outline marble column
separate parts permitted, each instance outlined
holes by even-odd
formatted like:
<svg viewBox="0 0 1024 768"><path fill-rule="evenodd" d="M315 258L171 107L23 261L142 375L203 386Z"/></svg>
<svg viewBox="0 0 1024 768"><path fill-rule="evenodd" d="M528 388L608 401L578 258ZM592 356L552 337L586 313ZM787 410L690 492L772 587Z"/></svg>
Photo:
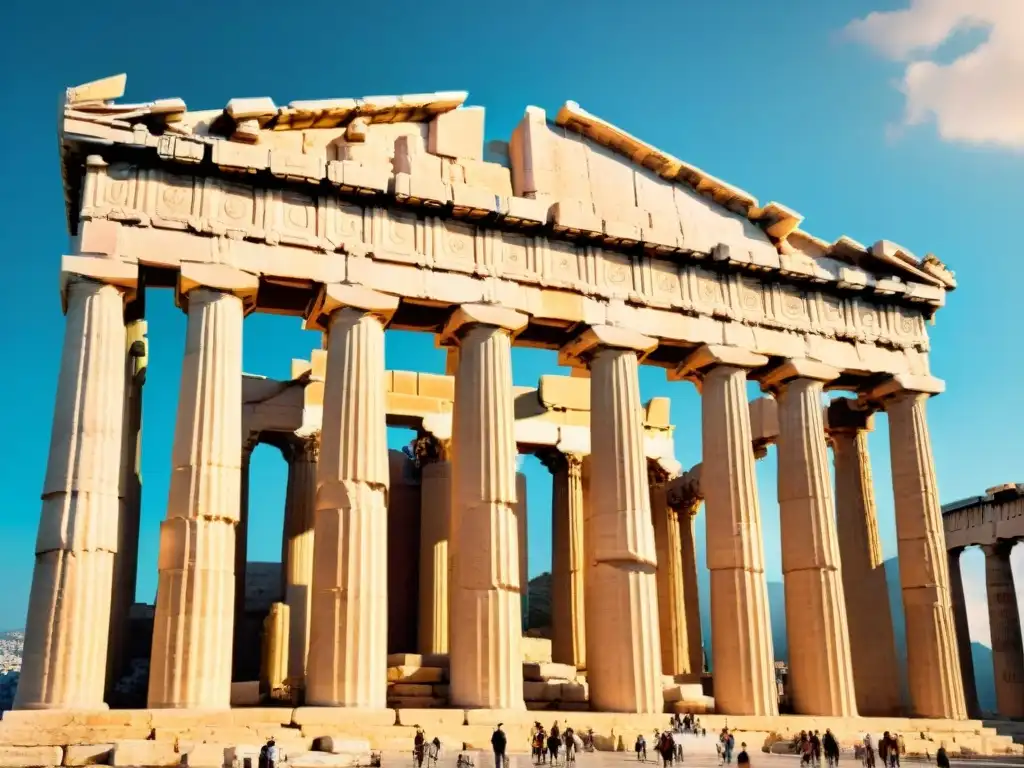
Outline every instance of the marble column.
<svg viewBox="0 0 1024 768"><path fill-rule="evenodd" d="M668 504L668 495L665 483L666 477L651 476L650 496L657 562L657 588L662 668L663 675L676 676L690 674L689 636L686 625L686 610L684 590L683 559L680 520L677 510Z"/></svg>
<svg viewBox="0 0 1024 768"><path fill-rule="evenodd" d="M975 674L960 562L961 548L947 550L947 563L950 582L950 598L953 612L962 680L964 689L967 715L970 719L980 719L982 714L978 698Z"/></svg>
<svg viewBox="0 0 1024 768"><path fill-rule="evenodd" d="M419 651L423 654L447 654L449 649L449 522L451 514L451 478L450 445L449 441L436 441L438 445L435 459L429 460L421 465L421 500L419 578Z"/></svg>
<svg viewBox="0 0 1024 768"><path fill-rule="evenodd" d="M681 555L683 602L687 655L687 672L693 676L698 676L703 672L704 662L702 628L700 610L694 526L702 499L694 490L691 484L683 484L681 488L676 484L668 491L667 504L675 510L678 522L679 544ZM688 493L680 492L689 489ZM700 471L699 464L696 472Z"/></svg>
<svg viewBox="0 0 1024 768"><path fill-rule="evenodd" d="M701 482L706 508L707 563L711 576L711 634L716 710L722 714L771 716L779 714L759 508L747 392L748 370L767 364L767 358L732 348L705 346L693 353L671 377L695 380L701 388L703 452Z"/></svg>
<svg viewBox="0 0 1024 768"><path fill-rule="evenodd" d="M323 289L310 316L310 324L326 325L328 338L323 420L315 511L310 639L306 670L306 704L381 709L386 708L387 662L387 501L390 473L386 428L384 328L399 303L395 297L349 286L329 285Z"/></svg>
<svg viewBox="0 0 1024 768"><path fill-rule="evenodd" d="M778 404L778 487L790 678L795 712L801 714L849 717L857 714L845 596L843 587L823 416L823 383L837 377L840 371L821 364L802 361L787 361L762 378L762 388L775 394Z"/></svg>
<svg viewBox="0 0 1024 768"><path fill-rule="evenodd" d="M661 668L655 545L651 514L638 375L638 356L655 347L656 341L631 331L609 326L594 326L561 350L560 360L590 370L591 412L601 416L591 420L591 475L584 524L587 569L584 580L586 605L587 666L591 708L595 710L652 714L664 711Z"/></svg>
<svg viewBox="0 0 1024 768"><path fill-rule="evenodd" d="M108 697L125 671L127 650L127 639L130 628L130 608L134 602L137 579L139 532L141 509L141 454L142 390L145 380L147 361L146 323L141 317L141 301L137 300L127 309L135 315L125 323L125 391L122 421L122 437L120 459L118 548L114 563L112 601L107 659L107 674L106 685Z"/></svg>
<svg viewBox="0 0 1024 768"><path fill-rule="evenodd" d="M988 611L990 624L997 709L1001 716L1015 719L1024 718L1024 647L1022 643L1021 624L1010 558L1013 541L999 541L994 544L983 547L985 554L985 565Z"/></svg>
<svg viewBox="0 0 1024 768"><path fill-rule="evenodd" d="M245 273L213 274L218 284L205 286L189 278L183 266L178 288L179 303L187 309L188 321L172 459L172 471L166 520L161 523L158 581L148 695L149 708L229 708L230 700L235 589L235 536L240 514L242 445L241 425L242 331L246 302L252 300L258 285L257 277Z"/></svg>
<svg viewBox="0 0 1024 768"><path fill-rule="evenodd" d="M913 714L922 717L965 719L966 707L950 594L945 541L926 414L926 403L929 396L942 390L942 381L928 377L896 377L880 385L868 398L882 403L888 416L898 549L908 652L907 669Z"/></svg>
<svg viewBox="0 0 1024 768"><path fill-rule="evenodd" d="M521 628L524 632L528 624L529 607L528 525L527 504L527 482L525 474L516 472L516 502L514 506L517 525L517 536L519 555Z"/></svg>
<svg viewBox="0 0 1024 768"><path fill-rule="evenodd" d="M319 433L305 438L295 438L289 458L287 493L285 508L283 555L282 560L284 571L284 594L289 625L287 679L292 687L304 687L310 628L313 569L315 508L320 441Z"/></svg>
<svg viewBox="0 0 1024 768"><path fill-rule="evenodd" d="M902 707L900 687L901 671L897 663L886 576L878 531L874 489L868 450L868 434L874 426L871 409L856 407L850 398L836 399L827 408L827 430L833 449L835 476L836 522L842 571L842 580L847 607L851 654L858 711L863 716L891 716L899 714Z"/></svg>
<svg viewBox="0 0 1024 768"><path fill-rule="evenodd" d="M232 681L243 681L252 675L246 675L247 655L239 651L252 641L247 626L245 609L246 601L247 551L249 506L250 470L252 453L259 442L258 435L253 434L243 438L241 464L240 494L238 522L235 528L234 561L233 645L232 660Z"/></svg>
<svg viewBox="0 0 1024 768"><path fill-rule="evenodd" d="M578 455L551 450L541 454L541 460L552 473L552 584L551 605L552 627L552 662L574 665L578 669L586 669L585 642L584 586L584 542L583 538L584 500L582 481L582 458Z"/></svg>
<svg viewBox="0 0 1024 768"><path fill-rule="evenodd" d="M520 313L491 305L466 305L456 310L443 332L443 343L459 347L453 416L452 497L449 546L451 565L449 596L450 698L452 706L468 708L524 709L521 639L521 584L525 576L520 574L515 463L517 453L511 367L511 334L524 328L529 318Z"/></svg>
<svg viewBox="0 0 1024 768"><path fill-rule="evenodd" d="M21 670L15 703L16 709L104 709L104 696L113 571L118 544L120 476L125 372L124 289L65 272L65 329L38 532Z"/></svg>

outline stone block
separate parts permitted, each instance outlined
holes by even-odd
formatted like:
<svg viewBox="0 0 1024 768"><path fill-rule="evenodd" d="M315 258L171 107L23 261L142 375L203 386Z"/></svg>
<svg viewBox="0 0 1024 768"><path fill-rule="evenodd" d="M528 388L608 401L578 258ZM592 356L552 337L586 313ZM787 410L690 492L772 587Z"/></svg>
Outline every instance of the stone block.
<svg viewBox="0 0 1024 768"><path fill-rule="evenodd" d="M576 703L587 702L589 699L589 688L586 682L562 683L560 695L562 703Z"/></svg>
<svg viewBox="0 0 1024 768"><path fill-rule="evenodd" d="M433 695L433 686L429 684L415 683L394 683L388 686L388 697L429 697Z"/></svg>
<svg viewBox="0 0 1024 768"><path fill-rule="evenodd" d="M368 709L329 707L300 707L295 709L292 720L293 724L302 727L305 735L307 726L314 725L322 725L345 726L346 732L352 728L369 728L396 725L396 712L392 709ZM340 732L341 728L334 728L335 732Z"/></svg>
<svg viewBox="0 0 1024 768"><path fill-rule="evenodd" d="M232 707L257 707L261 701L259 681L247 681L243 682L235 682L231 683L230 703Z"/></svg>
<svg viewBox="0 0 1024 768"><path fill-rule="evenodd" d="M221 743L195 743L179 742L178 747L180 753L187 755L189 768L220 768L225 765L230 765L226 760L225 755L228 747ZM254 767L256 762L254 759Z"/></svg>
<svg viewBox="0 0 1024 768"><path fill-rule="evenodd" d="M445 682L447 678L447 670L437 667L413 666L388 667L387 678L389 683L424 683L428 684Z"/></svg>
<svg viewBox="0 0 1024 768"><path fill-rule="evenodd" d="M448 157L481 160L483 156L484 130L485 111L483 107L465 107L437 115L429 122L427 146L429 153Z"/></svg>
<svg viewBox="0 0 1024 768"><path fill-rule="evenodd" d="M521 646L524 662L537 664L550 663L552 658L551 653L551 639L543 638L522 637Z"/></svg>
<svg viewBox="0 0 1024 768"><path fill-rule="evenodd" d="M113 742L104 744L77 744L69 745L64 748L63 761L63 766L108 765L112 760Z"/></svg>
<svg viewBox="0 0 1024 768"><path fill-rule="evenodd" d="M369 752L362 754L347 753L341 754L333 754L321 752L304 752L292 756L286 761L291 768L318 768L322 767L339 768L351 768L355 766L370 766L370 756Z"/></svg>
<svg viewBox="0 0 1024 768"><path fill-rule="evenodd" d="M151 729L142 726L130 727L92 727L77 725L62 727L49 727L31 728L18 725L18 727L0 727L0 743L25 747L75 744L90 744L102 742L112 742L123 739L147 739L151 733ZM4 715L6 721L9 712Z"/></svg>
<svg viewBox="0 0 1024 768"><path fill-rule="evenodd" d="M145 766L149 768L160 768L180 765L181 756L178 752L174 741L158 740L125 740L115 742L113 747L111 765L116 766Z"/></svg>
<svg viewBox="0 0 1024 768"><path fill-rule="evenodd" d="M242 744L228 746L224 752L224 765L235 765L236 761L239 766L243 765L246 758L251 759L253 766L257 765L258 760L262 745Z"/></svg>
<svg viewBox="0 0 1024 768"><path fill-rule="evenodd" d="M398 710L398 721L401 726L421 726L429 733L438 730L450 730L462 727L465 723L466 719L465 711L461 709L439 709L435 708L423 709L405 707Z"/></svg>
<svg viewBox="0 0 1024 768"><path fill-rule="evenodd" d="M438 708L446 707L448 703L447 697L443 698L430 696L393 696L389 695L387 701L389 705L399 710L406 707L417 709Z"/></svg>
<svg viewBox="0 0 1024 768"><path fill-rule="evenodd" d="M361 739L338 735L329 735L317 739L314 747L315 751L325 752L333 754L354 753L362 753L369 752L371 748L369 740Z"/></svg>
<svg viewBox="0 0 1024 768"><path fill-rule="evenodd" d="M574 666L566 664L546 662L547 663L536 663L530 662L523 665L524 680L535 681L543 681L551 679L561 679L566 680L576 678L577 671Z"/></svg>
<svg viewBox="0 0 1024 768"><path fill-rule="evenodd" d="M40 768L61 765L63 754L62 747L52 746L21 747L4 744L0 746L0 766L7 768Z"/></svg>

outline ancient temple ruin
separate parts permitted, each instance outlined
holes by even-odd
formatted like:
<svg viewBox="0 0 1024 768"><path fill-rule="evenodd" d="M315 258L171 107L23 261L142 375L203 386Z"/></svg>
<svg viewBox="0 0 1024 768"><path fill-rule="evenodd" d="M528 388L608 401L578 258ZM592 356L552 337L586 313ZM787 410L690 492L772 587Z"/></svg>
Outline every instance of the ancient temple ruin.
<svg viewBox="0 0 1024 768"><path fill-rule="evenodd" d="M60 152L72 249L60 266L66 329L17 708L94 709L103 706L107 666L136 566L138 494L133 490L140 392L132 362L144 346L146 292L171 289L188 320L166 521L162 524L148 708L228 708L238 584L244 566L246 452L259 440L281 444L292 458L285 554L286 605L271 620L289 628L289 641L270 650L308 706L380 713L388 707L388 641L400 634L410 653L447 654L447 706L460 712L525 710L521 622L523 525L514 459L521 450L540 454L554 475L554 656L586 680L580 726L605 712L657 716L666 710L666 682L700 678L701 654L693 555L693 516L702 500L706 508L715 712L732 716L779 715L754 461L768 443L777 445L785 596L789 636L791 701L797 714L835 717L910 714L952 724L967 717L926 408L944 384L930 373L926 327L956 285L952 273L932 254L920 258L893 242L824 241L804 230L800 213L749 194L568 103L552 115L530 106L507 142L485 142L484 111L456 92L276 104L268 98L233 99L222 109L191 111L178 99L121 105L122 75L68 90L60 119ZM389 489L393 476L385 429L398 418L419 429L419 539L402 545L419 552L416 628L389 626ZM866 436L876 415L888 418L909 660L909 712L898 697L891 626L879 626L880 557ZM291 384L242 377L242 334L251 311L292 315L323 336L323 351L295 370ZM703 454L699 467L681 468L672 455L667 404L641 404L638 366L653 365L701 393ZM449 376L384 370L387 329L427 332L449 351ZM512 387L512 346L555 349L574 377L545 377L530 395ZM756 381L767 397L748 403L747 382ZM832 443L838 495L833 499L828 443ZM826 406L825 390L846 393Z"/></svg>

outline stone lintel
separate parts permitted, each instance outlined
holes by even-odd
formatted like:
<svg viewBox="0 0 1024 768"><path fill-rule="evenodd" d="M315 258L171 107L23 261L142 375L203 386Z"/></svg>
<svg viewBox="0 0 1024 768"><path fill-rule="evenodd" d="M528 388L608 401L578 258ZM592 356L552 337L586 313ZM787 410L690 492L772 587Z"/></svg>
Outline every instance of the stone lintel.
<svg viewBox="0 0 1024 768"><path fill-rule="evenodd" d="M304 326L308 330L327 330L329 317L335 310L346 307L360 310L377 317L386 325L390 320L397 309L400 301L398 297L358 285L335 283L322 284L316 297L309 308Z"/></svg>
<svg viewBox="0 0 1024 768"><path fill-rule="evenodd" d="M576 338L565 345L559 350L558 359L559 364L575 368L586 368L592 356L601 348L611 348L635 351L641 361L657 347L657 340L633 330L616 326L604 325L593 325Z"/></svg>
<svg viewBox="0 0 1024 768"><path fill-rule="evenodd" d="M874 410L862 401L850 398L836 398L825 409L825 426L827 432L843 432L872 431L874 424Z"/></svg>
<svg viewBox="0 0 1024 768"><path fill-rule="evenodd" d="M179 272L175 298L177 306L187 310L187 296L191 291L204 288L230 294L242 299L244 311L248 313L255 309L259 282L258 276L225 264L220 264L193 262L182 262Z"/></svg>
<svg viewBox="0 0 1024 768"><path fill-rule="evenodd" d="M871 402L883 402L887 399L907 392L934 395L940 394L945 391L945 382L940 379L926 375L897 374L882 382L867 392L862 393L862 397Z"/></svg>
<svg viewBox="0 0 1024 768"><path fill-rule="evenodd" d="M803 378L824 382L828 382L838 378L841 374L840 370L822 363L803 359L791 359L785 361L759 376L762 391L771 392L777 391L790 381Z"/></svg>
<svg viewBox="0 0 1024 768"><path fill-rule="evenodd" d="M718 345L703 345L686 357L680 365L668 373L669 380L698 380L706 370L721 365L739 368L752 369L762 367L768 363L768 357L741 348Z"/></svg>
<svg viewBox="0 0 1024 768"><path fill-rule="evenodd" d="M505 329L514 337L528 325L529 316L518 311L494 304L462 304L452 314L439 337L439 343L443 346L457 346L459 338L468 327L476 325L485 325Z"/></svg>
<svg viewBox="0 0 1024 768"><path fill-rule="evenodd" d="M104 257L75 255L64 255L61 260L60 289L63 313L67 311L67 290L70 283L76 279L85 279L116 286L123 290L126 303L134 298L137 289L139 272L138 265Z"/></svg>

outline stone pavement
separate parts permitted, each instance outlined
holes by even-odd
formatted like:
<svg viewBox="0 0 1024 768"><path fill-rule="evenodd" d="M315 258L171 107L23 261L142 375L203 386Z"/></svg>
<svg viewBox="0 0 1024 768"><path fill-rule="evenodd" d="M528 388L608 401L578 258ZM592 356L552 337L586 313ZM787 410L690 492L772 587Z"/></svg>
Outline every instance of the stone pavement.
<svg viewBox="0 0 1024 768"><path fill-rule="evenodd" d="M657 768L661 763L650 758L645 762L638 763L632 752L599 752L579 753L575 768L637 768ZM800 762L797 756L764 753L758 750L748 750L752 768L799 768ZM1024 767L1024 758L1014 756L981 758L968 760L952 759L951 766L978 768L998 768L1002 766ZM720 764L716 754L701 753L697 754L685 754L682 764L676 764L677 768L717 768ZM412 756L391 752L384 752L381 768L413 768ZM510 768L531 768L535 765L527 754L515 754L510 756ZM474 754L474 768L495 768L491 753L478 752ZM456 753L438 759L436 768L456 768ZM844 755L840 760L840 768L861 768L861 761ZM900 764L918 766L934 765L934 761L905 757Z"/></svg>

